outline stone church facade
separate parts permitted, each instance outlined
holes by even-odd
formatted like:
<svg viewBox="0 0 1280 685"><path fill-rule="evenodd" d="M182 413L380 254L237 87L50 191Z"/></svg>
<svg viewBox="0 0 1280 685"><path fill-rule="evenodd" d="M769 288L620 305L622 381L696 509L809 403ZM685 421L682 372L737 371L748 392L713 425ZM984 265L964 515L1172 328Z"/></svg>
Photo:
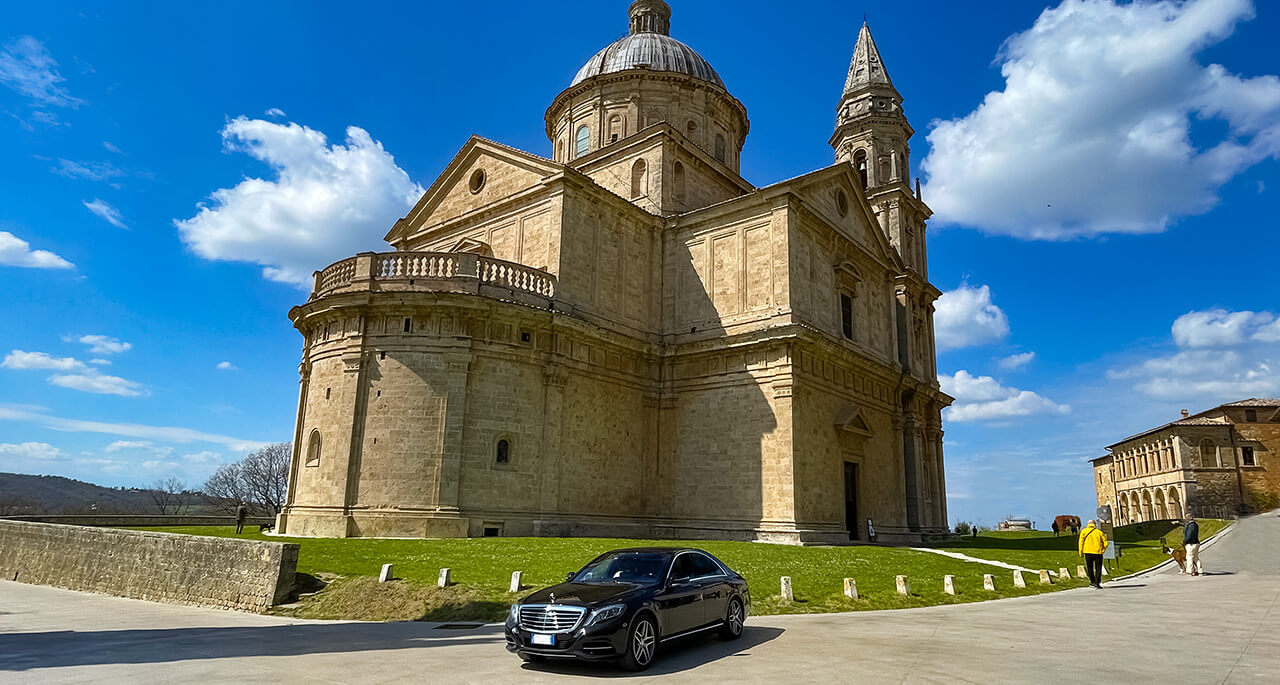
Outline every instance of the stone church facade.
<svg viewBox="0 0 1280 685"><path fill-rule="evenodd" d="M662 0L636 0L629 9L630 32L591 59L545 113L550 159L473 136L408 214L385 236L394 252L359 254L318 271L310 300L289 312L304 340L294 458L279 532L291 535L413 537L593 535L831 543L868 539L870 522L879 541L914 541L947 531L941 412L952 400L938 388L932 306L940 292L928 282L924 223L931 213L909 181L911 128L867 26L862 27L837 112L833 166L760 188L739 176L739 157L749 126L747 112L704 58L669 35L671 9Z"/></svg>
<svg viewBox="0 0 1280 685"><path fill-rule="evenodd" d="M1182 418L1125 439L1108 447L1109 454L1092 461L1098 506L1112 506L1113 519L1118 525L1154 520L1182 518L1188 512L1198 517L1223 518L1268 511L1280 505L1280 399L1252 398L1222 405L1193 415L1184 410Z"/></svg>

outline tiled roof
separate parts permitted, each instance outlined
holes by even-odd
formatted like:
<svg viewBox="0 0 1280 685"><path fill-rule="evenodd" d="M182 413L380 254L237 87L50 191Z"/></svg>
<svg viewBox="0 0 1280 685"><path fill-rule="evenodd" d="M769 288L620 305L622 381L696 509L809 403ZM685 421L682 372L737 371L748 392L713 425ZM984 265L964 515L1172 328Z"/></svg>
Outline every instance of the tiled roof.
<svg viewBox="0 0 1280 685"><path fill-rule="evenodd" d="M1280 407L1280 398L1252 398L1248 399L1229 403L1220 406L1229 407Z"/></svg>

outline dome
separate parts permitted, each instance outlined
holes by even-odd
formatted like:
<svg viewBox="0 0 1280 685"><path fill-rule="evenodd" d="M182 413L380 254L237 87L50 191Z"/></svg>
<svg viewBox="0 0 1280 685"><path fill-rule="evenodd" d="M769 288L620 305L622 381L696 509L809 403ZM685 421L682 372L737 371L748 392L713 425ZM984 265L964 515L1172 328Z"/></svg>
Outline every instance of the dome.
<svg viewBox="0 0 1280 685"><path fill-rule="evenodd" d="M723 82L712 66L692 48L670 36L659 33L645 32L626 36L603 49L590 59L578 72L571 85L576 85L591 77L634 69L682 73L724 88Z"/></svg>
<svg viewBox="0 0 1280 685"><path fill-rule="evenodd" d="M645 69L654 71L682 73L724 88L722 80L708 62L693 49L669 35L671 10L664 0L635 0L629 9L630 34L611 44L592 57L578 72L571 85L576 85L592 77L634 69Z"/></svg>

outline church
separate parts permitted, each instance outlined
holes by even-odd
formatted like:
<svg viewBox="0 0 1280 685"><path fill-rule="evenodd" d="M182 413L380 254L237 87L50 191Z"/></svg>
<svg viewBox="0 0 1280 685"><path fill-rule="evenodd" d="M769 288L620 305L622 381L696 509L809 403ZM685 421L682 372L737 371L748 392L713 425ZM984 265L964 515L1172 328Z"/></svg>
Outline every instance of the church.
<svg viewBox="0 0 1280 685"><path fill-rule="evenodd" d="M276 531L291 536L370 537L586 536L751 540L796 544L915 542L947 531L941 412L953 400L939 390L932 308L940 293L927 279L926 222L931 213L910 177L910 124L869 29L862 25L836 111L832 166L759 188L740 175L740 156L750 125L747 110L698 51L670 36L672 9L662 0L635 0L628 10L629 33L589 59L545 111L549 158L476 137L467 142L411 210L385 236L390 252L355 254L316 273L313 293L288 315L303 338L299 402L287 501Z"/></svg>

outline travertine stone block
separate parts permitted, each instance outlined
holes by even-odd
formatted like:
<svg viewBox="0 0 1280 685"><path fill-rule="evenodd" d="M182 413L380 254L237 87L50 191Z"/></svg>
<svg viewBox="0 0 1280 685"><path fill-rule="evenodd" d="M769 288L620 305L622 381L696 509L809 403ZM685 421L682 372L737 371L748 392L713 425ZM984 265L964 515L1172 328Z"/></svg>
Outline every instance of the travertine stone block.
<svg viewBox="0 0 1280 685"><path fill-rule="evenodd" d="M859 596L855 579L851 578L844 578L844 593L847 598L857 600Z"/></svg>
<svg viewBox="0 0 1280 685"><path fill-rule="evenodd" d="M1059 581L1065 581L1070 580L1071 576L1067 568L1062 566L1058 571L1058 577Z"/></svg>
<svg viewBox="0 0 1280 685"><path fill-rule="evenodd" d="M445 588L451 584L451 570L448 568L442 568L439 573L438 582L438 587Z"/></svg>
<svg viewBox="0 0 1280 685"><path fill-rule="evenodd" d="M1040 584L1052 584L1052 580L1049 571L1042 568L1039 572Z"/></svg>
<svg viewBox="0 0 1280 685"><path fill-rule="evenodd" d="M956 595L954 575L944 575L944 593L950 595Z"/></svg>
<svg viewBox="0 0 1280 685"><path fill-rule="evenodd" d="M991 574L984 574L983 579L984 589L988 591L996 591L994 576Z"/></svg>
<svg viewBox="0 0 1280 685"><path fill-rule="evenodd" d="M1078 565L1076 568L1076 574L1078 578L1083 579L1087 579L1088 575L1086 569L1084 565Z"/></svg>
<svg viewBox="0 0 1280 685"><path fill-rule="evenodd" d="M896 585L897 593L904 596L910 595L911 591L909 583L906 577L902 575L898 575L896 578Z"/></svg>
<svg viewBox="0 0 1280 685"><path fill-rule="evenodd" d="M780 587L781 597L783 601L788 603L793 601L792 582L790 576L783 576L780 580Z"/></svg>
<svg viewBox="0 0 1280 685"><path fill-rule="evenodd" d="M1026 584L1021 570L1013 570L1013 583L1015 588L1025 588Z"/></svg>
<svg viewBox="0 0 1280 685"><path fill-rule="evenodd" d="M394 578L393 564L388 563L382 565L379 578L379 582L387 582L393 580Z"/></svg>
<svg viewBox="0 0 1280 685"><path fill-rule="evenodd" d="M522 587L522 571L516 571L512 573L510 581L509 592L514 593L519 592Z"/></svg>

